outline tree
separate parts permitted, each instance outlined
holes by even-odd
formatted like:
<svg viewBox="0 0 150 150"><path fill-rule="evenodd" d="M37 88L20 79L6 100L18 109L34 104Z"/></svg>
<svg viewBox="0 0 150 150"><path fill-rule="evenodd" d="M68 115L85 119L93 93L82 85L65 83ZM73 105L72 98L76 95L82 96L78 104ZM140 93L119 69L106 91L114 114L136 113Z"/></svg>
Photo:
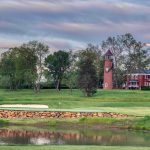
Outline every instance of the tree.
<svg viewBox="0 0 150 150"><path fill-rule="evenodd" d="M52 54L48 55L46 59L45 60L45 65L48 69L50 75L53 77L56 87L57 90L61 90L61 83L64 76L65 71L67 70L70 64L69 53L61 50L57 51L59 52L54 52L54 54Z"/></svg>
<svg viewBox="0 0 150 150"><path fill-rule="evenodd" d="M0 64L0 68L1 80L5 81L3 85L4 86L8 87L12 90L16 88L16 80L15 76L16 70L15 63L15 59L11 52L11 50L8 51L3 53L1 59Z"/></svg>
<svg viewBox="0 0 150 150"><path fill-rule="evenodd" d="M40 92L40 84L42 76L44 72L44 60L46 56L48 53L49 47L43 43L36 41L31 41L26 44L24 44L24 47L26 47L32 50L35 54L37 58L36 64L37 70L36 68L37 72L37 77L35 81L35 87L34 85L35 92L38 92L36 93Z"/></svg>
<svg viewBox="0 0 150 150"><path fill-rule="evenodd" d="M20 45L22 46L18 47L17 51L16 62L16 77L19 83L18 82L18 86L22 86L25 87L23 86L33 87L37 77L37 69L36 67L37 57L35 53L32 49L29 48L24 45Z"/></svg>
<svg viewBox="0 0 150 150"><path fill-rule="evenodd" d="M10 88L11 89L16 89L21 88L24 84L33 85L34 82L36 78L36 60L37 58L32 50L26 47L22 46L18 47L12 48L7 52L3 53L2 58L0 64L0 72L2 77L2 81L6 81L5 82Z"/></svg>
<svg viewBox="0 0 150 150"><path fill-rule="evenodd" d="M69 51L69 63L70 61L69 66L67 69L64 74L64 78L62 82L68 87L69 87L69 88L72 94L72 89L75 88L77 88L77 53L73 53L73 51Z"/></svg>
<svg viewBox="0 0 150 150"><path fill-rule="evenodd" d="M150 63L150 58L148 54L148 51L144 49L143 48L143 44L142 46L140 42L138 43L136 43L136 48L135 46L134 51L129 53L127 58L125 62L125 66L126 72L127 74L136 73L138 70L138 72L142 71L147 68Z"/></svg>
<svg viewBox="0 0 150 150"><path fill-rule="evenodd" d="M98 81L96 70L96 66L94 65L94 61L96 57L94 53L89 49L88 48L85 50L83 50L80 54L81 57L80 58L78 66L79 67L78 74L78 85L79 87L83 92L86 96L92 96L95 92L96 94L96 92Z"/></svg>
<svg viewBox="0 0 150 150"><path fill-rule="evenodd" d="M102 50L98 45L94 45L90 43L90 45L89 43L86 49L86 50L90 51L90 53L94 56L93 60L94 62L94 66L95 64L98 80L98 86L101 87L102 87L103 79L104 69L104 65L103 54Z"/></svg>

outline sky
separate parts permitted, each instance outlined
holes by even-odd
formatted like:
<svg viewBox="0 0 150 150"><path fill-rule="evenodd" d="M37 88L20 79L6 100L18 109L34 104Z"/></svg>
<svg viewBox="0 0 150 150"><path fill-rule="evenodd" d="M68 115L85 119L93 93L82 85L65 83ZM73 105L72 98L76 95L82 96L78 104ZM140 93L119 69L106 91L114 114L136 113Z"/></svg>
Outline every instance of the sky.
<svg viewBox="0 0 150 150"><path fill-rule="evenodd" d="M37 40L43 42L49 46L51 50L55 50L80 49L86 46L88 43L99 44L104 40L111 36L121 35L127 33L132 33L136 39L145 43L150 43L150 0L0 0L0 47L2 51L4 47L5 48L14 47L32 40Z"/></svg>

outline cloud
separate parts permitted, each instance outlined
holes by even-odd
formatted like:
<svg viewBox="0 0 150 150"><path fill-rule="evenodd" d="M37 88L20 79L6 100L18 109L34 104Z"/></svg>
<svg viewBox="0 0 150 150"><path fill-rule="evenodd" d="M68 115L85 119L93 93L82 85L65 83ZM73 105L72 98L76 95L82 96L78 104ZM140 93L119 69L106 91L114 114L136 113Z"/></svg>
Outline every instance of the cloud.
<svg viewBox="0 0 150 150"><path fill-rule="evenodd" d="M81 42L77 42L72 40L65 39L56 38L52 39L49 39L45 40L45 42L48 46L49 44L50 50L54 51L52 50L69 50L67 49L72 50L78 50L83 48L84 46L85 48L85 44Z"/></svg>
<svg viewBox="0 0 150 150"><path fill-rule="evenodd" d="M1 40L5 42L9 47L11 39L15 44L26 42L30 40L39 40L47 43L55 49L64 49L65 47L69 49L81 47L85 45L90 42L98 44L102 40L103 40L109 36L130 32L134 34L138 39L147 42L149 42L150 33L147 31L150 31L150 1L144 0L126 0L62 0L1 0L0 9L0 34ZM2 45L3 45L1 41L0 43Z"/></svg>

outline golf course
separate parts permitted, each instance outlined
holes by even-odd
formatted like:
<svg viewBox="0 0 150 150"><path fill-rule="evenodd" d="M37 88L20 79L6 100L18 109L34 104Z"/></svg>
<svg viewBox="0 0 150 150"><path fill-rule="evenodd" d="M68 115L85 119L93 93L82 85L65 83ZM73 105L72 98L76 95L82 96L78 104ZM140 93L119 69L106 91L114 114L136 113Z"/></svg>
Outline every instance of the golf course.
<svg viewBox="0 0 150 150"><path fill-rule="evenodd" d="M90 97L85 97L81 91L77 90L76 89L71 92L70 90L64 90L58 91L54 89L46 89L48 90L43 90L38 94L33 92L35 91L31 90L20 90L14 91L4 90L0 90L0 104L41 104L48 105L50 110L51 109L61 109L65 110L72 109L70 110L92 111L113 112L124 113L132 115L143 116L150 115L150 92L148 91L132 90L98 90L98 91L94 96Z"/></svg>
<svg viewBox="0 0 150 150"><path fill-rule="evenodd" d="M18 119L14 118L0 118L1 126L1 132L2 136L6 137L5 142L9 143L8 146L0 146L0 149L5 150L15 150L19 149L26 150L49 150L59 150L63 149L70 150L82 150L86 149L101 150L128 150L126 149L135 150L146 150L150 149L148 140L150 137L150 116L150 91L132 90L100 90L92 97L85 97L82 92L76 89L72 90L66 89L59 91L52 89L41 90L38 94L31 90L20 90L14 91L4 90L0 89L0 104L33 104L46 105L50 108L0 108L0 110L27 111L52 111L75 112L113 112L117 113L126 114L133 117L125 118L103 118L99 117L85 118L47 118L43 119L37 118ZM65 141L66 139L66 144L59 144L53 145L54 143L50 146L44 144L33 144L38 146L34 146L30 143L21 143L21 142L26 140L24 138L22 141L20 137L20 145L17 138L10 142L11 135L14 134L17 136L23 135L25 137L30 135L33 138L39 134L42 136L44 135L42 134L49 135L53 134L54 138L58 136L58 132ZM85 137L83 137L84 133L88 138L88 142L93 142L91 146L84 145ZM107 146L103 143L98 146L100 136L105 142ZM105 131L105 126L110 128L114 126L119 129L109 129ZM76 136L75 142L68 141L68 138L74 140L72 135ZM126 141L125 146L123 143L125 136L130 137ZM116 138L119 138L118 144L114 143ZM130 131L126 130L128 129L133 129ZM131 145L132 138L134 140ZM142 139L148 139L145 141ZM78 142L82 140L82 143ZM15 144L16 140L18 142Z"/></svg>

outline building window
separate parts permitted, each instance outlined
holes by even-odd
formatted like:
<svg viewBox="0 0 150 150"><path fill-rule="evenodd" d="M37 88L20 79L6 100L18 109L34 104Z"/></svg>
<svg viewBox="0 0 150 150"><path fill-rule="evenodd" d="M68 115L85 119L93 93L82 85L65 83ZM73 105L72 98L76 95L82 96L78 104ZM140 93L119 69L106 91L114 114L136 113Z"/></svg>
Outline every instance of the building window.
<svg viewBox="0 0 150 150"><path fill-rule="evenodd" d="M146 75L145 79L150 79L150 75Z"/></svg>
<svg viewBox="0 0 150 150"><path fill-rule="evenodd" d="M149 86L149 84L150 83L146 82L145 81L144 86Z"/></svg>

